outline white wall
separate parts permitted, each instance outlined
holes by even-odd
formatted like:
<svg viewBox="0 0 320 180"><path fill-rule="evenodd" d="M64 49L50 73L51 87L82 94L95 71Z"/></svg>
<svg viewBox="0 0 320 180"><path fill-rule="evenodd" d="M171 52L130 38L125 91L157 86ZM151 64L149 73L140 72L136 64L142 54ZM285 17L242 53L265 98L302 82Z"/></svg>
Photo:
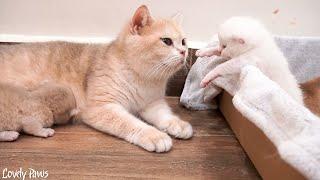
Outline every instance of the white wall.
<svg viewBox="0 0 320 180"><path fill-rule="evenodd" d="M154 16L170 16L178 12L184 14L184 28L188 36L188 40L199 42L207 41L216 31L217 25L230 16L239 15L247 15L259 18L275 33L285 35L314 36L320 36L320 0L0 0L0 41L25 41L46 39L48 36L54 38L72 38L85 40L88 38L92 38L97 41L113 38L126 21L130 19L134 11L139 5L144 4L148 5L151 11ZM15 36L7 36L7 34L22 35L26 35L25 39ZM278 14L272 13L278 8ZM37 39L33 36L45 36Z"/></svg>

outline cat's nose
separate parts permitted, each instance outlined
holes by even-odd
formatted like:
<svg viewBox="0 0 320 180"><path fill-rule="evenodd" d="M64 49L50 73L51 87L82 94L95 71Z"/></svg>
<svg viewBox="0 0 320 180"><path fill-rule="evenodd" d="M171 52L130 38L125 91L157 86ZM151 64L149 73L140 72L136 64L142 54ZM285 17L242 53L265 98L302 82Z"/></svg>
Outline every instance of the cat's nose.
<svg viewBox="0 0 320 180"><path fill-rule="evenodd" d="M180 54L184 56L185 56L186 52L186 50L180 50Z"/></svg>

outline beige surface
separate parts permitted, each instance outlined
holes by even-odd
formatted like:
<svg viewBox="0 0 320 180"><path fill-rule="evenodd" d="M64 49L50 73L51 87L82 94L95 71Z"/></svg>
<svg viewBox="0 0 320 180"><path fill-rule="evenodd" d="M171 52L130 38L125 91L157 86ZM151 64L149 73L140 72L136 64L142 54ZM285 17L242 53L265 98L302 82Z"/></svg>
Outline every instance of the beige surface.
<svg viewBox="0 0 320 180"><path fill-rule="evenodd" d="M0 34L17 34L30 36L37 35L61 37L68 37L81 38L85 39L89 37L94 38L103 38L107 39L115 36L125 21L130 17L133 12L139 5L144 4L148 5L155 16L170 16L176 12L181 12L185 17L184 26L190 40L199 42L207 41L216 31L217 25L227 18L233 15L251 15L262 19L272 31L278 34L293 35L320 36L320 25L319 21L320 13L320 1L316 0L284 0L280 1L276 0L246 0L242 1L232 0L190 0L186 1L182 0L120 0L53 0L0 0ZM278 14L272 13L278 8ZM0 41L6 37L0 36Z"/></svg>

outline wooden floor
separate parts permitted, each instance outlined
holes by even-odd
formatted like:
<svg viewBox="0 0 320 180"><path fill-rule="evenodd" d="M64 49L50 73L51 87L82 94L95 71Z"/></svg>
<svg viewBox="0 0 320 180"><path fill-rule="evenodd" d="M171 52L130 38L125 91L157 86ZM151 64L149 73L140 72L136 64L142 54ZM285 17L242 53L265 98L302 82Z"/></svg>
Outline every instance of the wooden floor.
<svg viewBox="0 0 320 180"><path fill-rule="evenodd" d="M47 179L123 179L127 178L136 179L246 179L261 179L236 139L234 135L218 111L204 111L200 112L190 111L178 106L178 98L167 98L168 101L175 111L185 120L190 122L194 128L194 137L190 140L173 140L173 149L168 153L158 154L154 153L150 153L138 147L116 138L96 131L84 125L71 125L56 127L56 132L55 136L47 139L43 139L25 135L21 136L16 142L10 143L0 143L0 178L5 167L9 170L19 170L20 167L27 171L29 167L39 171L44 170L48 171L49 175Z"/></svg>

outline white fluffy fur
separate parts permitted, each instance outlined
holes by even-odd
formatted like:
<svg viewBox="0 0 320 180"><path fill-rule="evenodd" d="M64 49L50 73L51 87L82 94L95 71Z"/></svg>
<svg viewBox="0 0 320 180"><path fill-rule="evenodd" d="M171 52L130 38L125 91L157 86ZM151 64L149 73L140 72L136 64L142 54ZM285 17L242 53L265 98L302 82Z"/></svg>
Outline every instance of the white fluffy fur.
<svg viewBox="0 0 320 180"><path fill-rule="evenodd" d="M225 58L232 59L218 66L206 75L202 81L200 86L204 87L215 78L219 76L228 74L239 73L242 67L249 64L257 66L261 71L274 81L292 97L301 104L303 104L303 96L296 79L290 71L287 60L286 59L274 41L273 37L259 21L248 17L232 17L220 26L218 35L220 43L220 47L200 50L196 53L199 56L206 56L219 55Z"/></svg>

